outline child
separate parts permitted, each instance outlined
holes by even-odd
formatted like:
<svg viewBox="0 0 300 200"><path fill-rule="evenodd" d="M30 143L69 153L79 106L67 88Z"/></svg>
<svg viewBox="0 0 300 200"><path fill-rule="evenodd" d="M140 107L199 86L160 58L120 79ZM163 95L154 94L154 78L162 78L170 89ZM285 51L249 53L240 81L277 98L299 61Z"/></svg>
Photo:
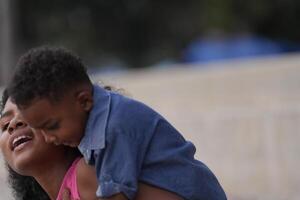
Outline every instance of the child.
<svg viewBox="0 0 300 200"><path fill-rule="evenodd" d="M117 194L123 194L129 199L134 199L136 194L138 181L142 182L170 191L183 198L192 200L209 199L227 199L224 191L211 171L202 163L194 158L195 148L193 144L185 140L178 131L159 114L140 102L106 90L101 87L92 84L80 59L64 49L45 47L40 47L30 51L20 58L16 70L9 87L9 95L18 106L24 118L32 128L40 130L43 134L47 142L72 146L78 146L87 163L95 166L99 185L97 192L97 197L110 197Z"/></svg>

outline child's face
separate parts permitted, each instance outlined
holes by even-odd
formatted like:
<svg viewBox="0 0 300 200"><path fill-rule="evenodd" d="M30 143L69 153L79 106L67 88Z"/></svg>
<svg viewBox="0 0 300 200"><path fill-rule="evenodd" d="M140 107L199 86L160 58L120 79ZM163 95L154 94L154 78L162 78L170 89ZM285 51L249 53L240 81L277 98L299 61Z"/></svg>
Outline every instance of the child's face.
<svg viewBox="0 0 300 200"><path fill-rule="evenodd" d="M34 101L26 108L21 110L21 114L28 124L34 129L41 132L48 143L53 143L57 145L63 144L69 146L74 147L78 146L84 134L86 122L88 117L88 114L92 106L92 95L87 93L81 94L83 93L76 94L71 92L67 92L59 101L54 103L50 100L46 98L40 99Z"/></svg>

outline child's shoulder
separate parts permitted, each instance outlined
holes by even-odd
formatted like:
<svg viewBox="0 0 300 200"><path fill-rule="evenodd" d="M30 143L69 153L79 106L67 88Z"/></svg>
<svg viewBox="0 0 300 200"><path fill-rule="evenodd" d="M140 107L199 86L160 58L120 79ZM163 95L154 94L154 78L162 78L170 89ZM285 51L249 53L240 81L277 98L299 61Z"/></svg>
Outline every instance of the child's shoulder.
<svg viewBox="0 0 300 200"><path fill-rule="evenodd" d="M111 100L110 115L123 116L130 116L134 118L134 119L138 119L146 117L156 117L160 115L154 110L147 105L137 100L118 94L114 93L111 93Z"/></svg>
<svg viewBox="0 0 300 200"><path fill-rule="evenodd" d="M131 132L151 132L155 127L157 123L162 117L155 111L148 106L140 102L133 99L116 94L112 94L111 99L110 111L108 121L108 125L107 129L108 131L113 129L115 132L115 129L122 130L122 131L127 130L131 130Z"/></svg>

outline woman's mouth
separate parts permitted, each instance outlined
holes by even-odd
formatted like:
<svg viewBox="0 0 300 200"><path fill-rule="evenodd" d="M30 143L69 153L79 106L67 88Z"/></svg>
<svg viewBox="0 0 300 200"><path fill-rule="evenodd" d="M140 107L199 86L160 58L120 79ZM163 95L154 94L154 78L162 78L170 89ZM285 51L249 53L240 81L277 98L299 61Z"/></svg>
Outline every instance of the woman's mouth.
<svg viewBox="0 0 300 200"><path fill-rule="evenodd" d="M13 139L12 144L12 149L13 151L18 148L18 149L25 145L28 142L32 140L32 137L27 135L22 135L20 136L19 136Z"/></svg>

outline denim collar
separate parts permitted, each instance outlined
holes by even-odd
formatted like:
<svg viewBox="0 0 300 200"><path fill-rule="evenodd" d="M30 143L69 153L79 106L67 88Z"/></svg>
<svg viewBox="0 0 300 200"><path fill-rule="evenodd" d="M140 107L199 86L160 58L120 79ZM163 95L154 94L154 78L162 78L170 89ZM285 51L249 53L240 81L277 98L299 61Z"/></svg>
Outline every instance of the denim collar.
<svg viewBox="0 0 300 200"><path fill-rule="evenodd" d="M90 150L101 149L105 148L105 135L108 119L110 108L110 104L111 100L110 93L101 87L97 85L93 85L93 102L94 104L92 109L89 114L88 121L87 121L84 135L78 147L81 152L83 152L86 150Z"/></svg>

